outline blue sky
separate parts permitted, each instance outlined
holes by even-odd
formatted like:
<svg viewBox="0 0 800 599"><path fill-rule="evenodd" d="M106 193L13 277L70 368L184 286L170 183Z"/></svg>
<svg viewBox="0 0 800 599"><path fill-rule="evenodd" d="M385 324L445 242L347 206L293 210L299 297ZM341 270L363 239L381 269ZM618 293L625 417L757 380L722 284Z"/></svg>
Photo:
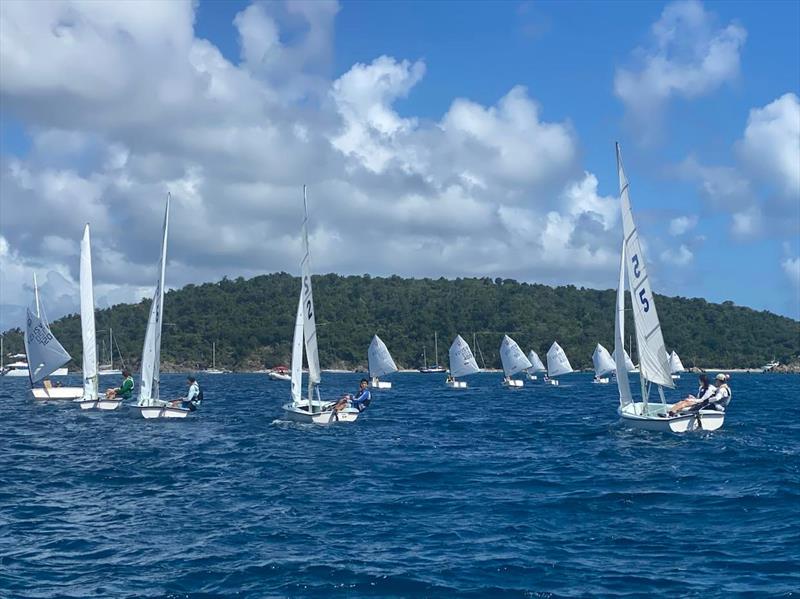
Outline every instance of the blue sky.
<svg viewBox="0 0 800 599"><path fill-rule="evenodd" d="M0 207L4 288L0 326L12 325L26 299L29 271L39 272L54 313L67 312L77 306L75 250L80 232L65 229L69 219L99 221L94 238L105 263L96 269L101 302L130 301L148 293L154 260L146 251L166 190L174 192L179 218L205 238L216 237L210 248L199 251L189 232L175 236L171 285L277 270L297 270L296 198L291 191L308 181L312 200L312 250L318 270L413 276L508 276L547 283L613 287L618 226L614 211L617 189L613 142L621 143L635 211L657 292L725 301L798 317L800 201L800 3L790 2L731 3L579 2L436 3L358 2L295 4L203 1L134 11L65 4L38 13L26 3L3 3L5 75L0 80L3 185ZM65 213L60 223L39 219L35 227L9 215L23 205L39 207L42 215ZM351 241L362 217L382 225L361 232L368 254ZM109 232L118 226L144 237L134 248ZM73 45L55 67L44 52L58 50L67 36Z"/></svg>

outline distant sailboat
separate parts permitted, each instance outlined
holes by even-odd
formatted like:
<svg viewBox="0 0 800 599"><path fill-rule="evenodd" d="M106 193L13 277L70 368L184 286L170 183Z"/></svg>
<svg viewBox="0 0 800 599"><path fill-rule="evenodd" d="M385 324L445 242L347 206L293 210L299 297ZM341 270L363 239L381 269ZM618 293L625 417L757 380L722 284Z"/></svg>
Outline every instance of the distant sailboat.
<svg viewBox="0 0 800 599"><path fill-rule="evenodd" d="M31 390L34 398L38 400L72 400L83 395L83 387L52 387L47 378L70 361L71 357L66 351L53 334L40 306L37 281L34 273L34 289L36 308L36 315L27 308L26 327L26 333L24 339L25 351ZM43 387L34 387L37 382L44 381Z"/></svg>
<svg viewBox="0 0 800 599"><path fill-rule="evenodd" d="M595 372L593 383L604 384L609 384L609 379L606 375L612 372L616 369L616 363L607 349L598 343L592 356L593 364Z"/></svg>
<svg viewBox="0 0 800 599"><path fill-rule="evenodd" d="M225 371L216 368L216 361L215 342L212 342L212 367L209 369L205 369L201 371L204 374L224 374Z"/></svg>
<svg viewBox="0 0 800 599"><path fill-rule="evenodd" d="M680 373L685 372L685 369L677 353L673 350L670 355L669 360L671 376L672 380L680 379Z"/></svg>
<svg viewBox="0 0 800 599"><path fill-rule="evenodd" d="M536 373L542 372L546 372L547 369L535 351L531 350L528 355L528 359L531 363L531 367L527 371L527 378L532 381L536 381L538 378Z"/></svg>
<svg viewBox="0 0 800 599"><path fill-rule="evenodd" d="M438 333L434 331L435 357L435 362L432 366L427 364L427 358L425 353L425 349L423 346L423 367L419 368L419 372L428 374L435 373L442 373L447 372L445 368L439 365L438 358Z"/></svg>
<svg viewBox="0 0 800 599"><path fill-rule="evenodd" d="M554 341L547 353L547 363L548 383L557 386L559 382L556 377L574 372L565 353L558 343Z"/></svg>
<svg viewBox="0 0 800 599"><path fill-rule="evenodd" d="M523 380L519 379L513 379L513 375L531 368L532 364L516 342L505 334L500 347L500 356L505 376L501 385L511 388L522 388L524 384Z"/></svg>
<svg viewBox="0 0 800 599"><path fill-rule="evenodd" d="M336 402L331 401L323 402L320 398L318 386L321 381L321 372L319 360L312 286L308 234L308 216L306 190L305 185L303 189L304 215L302 230L302 240L304 253L301 263L301 285L296 314L291 367L291 402L283 406L284 417L295 422L311 424L328 424L334 422L354 422L360 414L358 409L349 406L338 412L334 408ZM307 398L302 398L302 373L303 349L305 349L308 366L308 381Z"/></svg>
<svg viewBox="0 0 800 599"><path fill-rule="evenodd" d="M383 341L375 334L368 349L368 356L369 372L371 380L371 387L381 389L392 389L392 383L388 381L379 381L380 377L396 372L398 369L388 349Z"/></svg>
<svg viewBox="0 0 800 599"><path fill-rule="evenodd" d="M634 222L629 196L629 185L624 173L618 144L616 148L623 230L623 239L617 295L615 326L615 347L619 348L624 346L625 275L627 271L630 293L633 306L633 319L637 342L637 352L639 357L641 401L634 401L629 384L627 369L619 352L615 352L617 367L617 381L620 398L619 414L625 424L633 428L660 431L684 432L698 428L714 430L722 426L724 419L724 411L702 409L696 412L670 417L663 388L673 389L674 385L670 372L670 362L665 348L660 324L637 230ZM650 404L648 400L652 385L656 386L661 400L660 404Z"/></svg>
<svg viewBox="0 0 800 599"><path fill-rule="evenodd" d="M114 369L114 363L113 359L114 347L113 329L109 326L109 355L108 353L109 360L108 364L103 364L98 366L98 376L104 376L115 375L117 376L122 374L122 369Z"/></svg>
<svg viewBox="0 0 800 599"><path fill-rule="evenodd" d="M480 371L474 356L467 342L459 335L457 335L449 350L450 373L446 381L446 385L451 388L460 389L467 388L467 382L457 380L457 378L476 373Z"/></svg>

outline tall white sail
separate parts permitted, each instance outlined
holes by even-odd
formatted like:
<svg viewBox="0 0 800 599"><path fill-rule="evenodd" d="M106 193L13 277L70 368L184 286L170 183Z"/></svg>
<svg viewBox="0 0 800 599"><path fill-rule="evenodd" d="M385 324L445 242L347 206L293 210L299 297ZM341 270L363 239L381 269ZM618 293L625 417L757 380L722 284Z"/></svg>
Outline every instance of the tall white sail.
<svg viewBox="0 0 800 599"><path fill-rule="evenodd" d="M71 360L71 357L51 332L45 318L34 315L28 308L26 322L26 331L24 342L27 358L30 379L32 384L40 381Z"/></svg>
<svg viewBox="0 0 800 599"><path fill-rule="evenodd" d="M559 346L557 342L554 342L548 351L547 357L548 376L553 377L573 372L573 370L563 349Z"/></svg>
<svg viewBox="0 0 800 599"><path fill-rule="evenodd" d="M301 293L298 298L298 303L294 330L292 356L291 360L291 393L293 403L297 403L301 400L302 394L302 373L303 351L304 338L303 337L303 307L302 288Z"/></svg>
<svg viewBox="0 0 800 599"><path fill-rule="evenodd" d="M160 378L160 358L163 315L164 290L166 259L169 219L170 195L168 193L164 219L161 252L159 266L159 277L154 294L147 326L142 356L141 369L141 383L138 404L142 406L155 406L160 396L159 382Z"/></svg>
<svg viewBox="0 0 800 599"><path fill-rule="evenodd" d="M535 351L531 350L528 355L528 358L531 363L531 368L528 370L531 372L545 372L547 369Z"/></svg>
<svg viewBox="0 0 800 599"><path fill-rule="evenodd" d="M516 342L505 334L500 347L500 355L503 368L505 375L509 377L523 370L531 368L532 364Z"/></svg>
<svg viewBox="0 0 800 599"><path fill-rule="evenodd" d="M669 357L670 370L672 374L680 373L686 371L677 353L673 350Z"/></svg>
<svg viewBox="0 0 800 599"><path fill-rule="evenodd" d="M601 377L603 375L614 371L616 367L614 360L606 348L598 343L592 356L594 369L597 377Z"/></svg>
<svg viewBox="0 0 800 599"><path fill-rule="evenodd" d="M467 342L458 334L449 350L450 373L454 378L476 373L480 371L474 356Z"/></svg>
<svg viewBox="0 0 800 599"><path fill-rule="evenodd" d="M81 244L80 265L80 306L83 356L82 365L84 394L83 399L92 400L98 398L98 369L96 340L92 269L90 231L89 225L86 223Z"/></svg>
<svg viewBox="0 0 800 599"><path fill-rule="evenodd" d="M618 389L620 397L620 403L622 407L633 403L628 376L629 368L627 363L630 359L624 349L625 321L625 246L623 241L621 251L620 268L616 299L615 326L615 349L614 354Z"/></svg>
<svg viewBox="0 0 800 599"><path fill-rule="evenodd" d="M633 218L628 190L629 186L623 168L618 143L616 147L619 179L623 230L628 281L632 300L634 321L640 365L641 376L648 381L670 388L675 387L669 371L669 361L664 344L661 328L638 234Z"/></svg>
<svg viewBox="0 0 800 599"><path fill-rule="evenodd" d="M623 349L624 359L625 368L626 368L628 372L633 372L636 368L634 364L627 351Z"/></svg>
<svg viewBox="0 0 800 599"><path fill-rule="evenodd" d="M301 263L302 285L301 295L303 304L303 327L306 355L309 372L309 379L312 384L318 384L321 379L316 331L315 314L311 277L310 257L308 235L308 219L306 186L303 187L304 217L302 231L304 256Z"/></svg>
<svg viewBox="0 0 800 599"><path fill-rule="evenodd" d="M368 353L369 373L371 378L380 377L398 371L397 367L385 343L375 334L368 349Z"/></svg>

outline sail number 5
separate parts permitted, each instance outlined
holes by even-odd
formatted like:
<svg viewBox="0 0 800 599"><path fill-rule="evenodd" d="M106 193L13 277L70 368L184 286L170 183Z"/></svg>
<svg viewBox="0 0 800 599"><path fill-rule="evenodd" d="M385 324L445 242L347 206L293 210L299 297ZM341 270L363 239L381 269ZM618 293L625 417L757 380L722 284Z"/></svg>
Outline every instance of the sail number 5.
<svg viewBox="0 0 800 599"><path fill-rule="evenodd" d="M640 301L643 306L643 310L645 313L649 311L650 304L649 300L645 297L645 290L644 288L639 291L639 297Z"/></svg>

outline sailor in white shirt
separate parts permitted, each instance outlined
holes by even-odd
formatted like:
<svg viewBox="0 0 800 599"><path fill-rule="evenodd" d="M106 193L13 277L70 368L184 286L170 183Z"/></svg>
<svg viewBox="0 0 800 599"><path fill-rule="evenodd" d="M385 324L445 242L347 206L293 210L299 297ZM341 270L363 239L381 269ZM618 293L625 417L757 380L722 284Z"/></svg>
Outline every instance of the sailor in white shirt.
<svg viewBox="0 0 800 599"><path fill-rule="evenodd" d="M693 406L714 396L717 391L717 387L710 383L706 374L701 374L699 377L699 388L696 396L690 395L685 399L673 405L670 410L669 415L673 416L685 409Z"/></svg>

